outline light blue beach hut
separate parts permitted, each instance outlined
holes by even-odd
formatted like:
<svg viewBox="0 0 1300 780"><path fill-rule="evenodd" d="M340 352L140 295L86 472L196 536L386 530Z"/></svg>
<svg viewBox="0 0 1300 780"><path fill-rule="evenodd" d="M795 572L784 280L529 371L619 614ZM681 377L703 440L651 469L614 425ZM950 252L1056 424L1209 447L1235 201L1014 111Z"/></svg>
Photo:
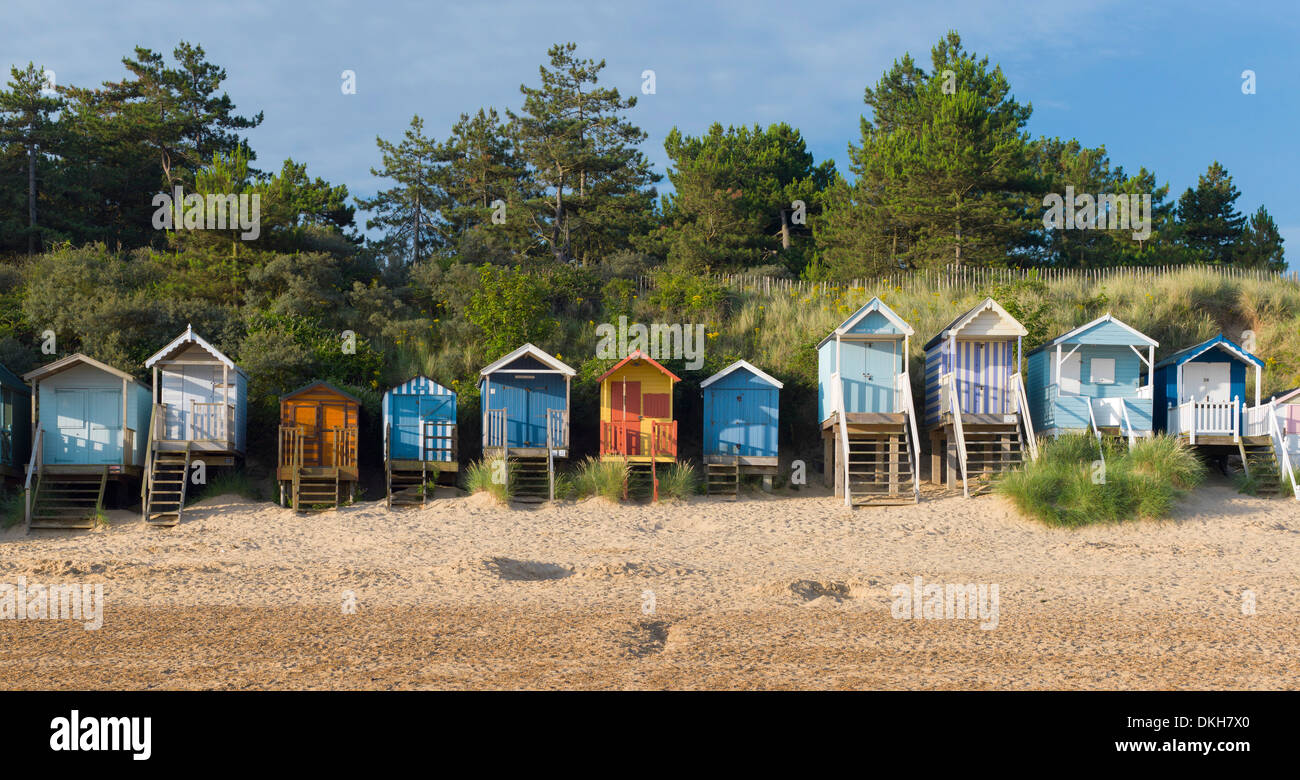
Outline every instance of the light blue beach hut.
<svg viewBox="0 0 1300 780"><path fill-rule="evenodd" d="M1153 406L1152 367L1158 342L1110 315L1101 317L1057 337L1028 353L1026 369L1030 411L1036 432L1040 435L1054 437L1069 432L1089 432L1097 437L1120 436L1133 445L1138 438L1151 437L1153 430Z"/></svg>
<svg viewBox="0 0 1300 780"><path fill-rule="evenodd" d="M768 490L778 467L779 396L783 383L744 360L738 360L700 383L703 406L703 431L702 454L706 469L706 487L709 493L737 495L740 476L753 474L761 475Z"/></svg>
<svg viewBox="0 0 1300 780"><path fill-rule="evenodd" d="M824 444L824 480L850 506L878 503L916 502L919 498L919 438L907 360L913 328L878 298L873 298L837 327L818 344L818 413Z"/></svg>

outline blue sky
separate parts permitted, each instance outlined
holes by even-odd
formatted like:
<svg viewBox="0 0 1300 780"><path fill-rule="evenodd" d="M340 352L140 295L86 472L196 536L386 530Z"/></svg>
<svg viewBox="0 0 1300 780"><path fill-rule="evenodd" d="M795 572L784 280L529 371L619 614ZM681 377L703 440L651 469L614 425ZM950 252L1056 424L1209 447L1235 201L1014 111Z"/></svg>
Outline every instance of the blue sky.
<svg viewBox="0 0 1300 780"><path fill-rule="evenodd" d="M906 51L928 66L929 48L949 29L959 30L966 47L1002 65L1018 99L1034 106L1029 132L1106 146L1113 162L1133 172L1145 164L1176 198L1215 159L1225 164L1242 194L1239 207L1248 214L1264 203L1284 233L1292 269L1300 269L1300 200L1297 196L1300 54L1300 10L1288 2L1255 2L1233 9L1222 3L1090 3L1084 12L1074 3L730 2L516 1L465 3L316 0L306 4L237 0L209 4L151 1L113 4L53 1L9 4L0 31L0 66L34 61L55 72L59 83L89 84L122 77L120 59L138 44L169 53L181 39L200 44L228 73L227 90L243 113L265 112L265 123L249 136L262 168L276 168L286 156L307 164L309 172L365 196L381 186L368 170L379 163L374 137L398 138L415 112L424 117L428 133L441 138L460 114L485 106L518 109L520 83L534 84L549 45L574 40L581 55L607 61L603 82L641 99L630 116L649 133L645 153L664 171L663 137L673 126L698 134L715 121L732 124L787 122L801 130L818 159L832 157L847 172L846 144L857 137L863 90ZM342 95L339 75L347 68L357 73L357 95ZM656 95L640 95L641 72L656 71ZM1256 72L1257 94L1241 93L1244 69Z"/></svg>

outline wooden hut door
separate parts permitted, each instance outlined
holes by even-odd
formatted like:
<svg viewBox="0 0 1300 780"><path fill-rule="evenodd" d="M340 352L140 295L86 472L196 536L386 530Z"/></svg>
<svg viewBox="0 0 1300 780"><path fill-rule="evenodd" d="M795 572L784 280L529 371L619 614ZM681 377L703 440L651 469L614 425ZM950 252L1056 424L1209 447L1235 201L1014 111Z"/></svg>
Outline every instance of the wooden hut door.
<svg viewBox="0 0 1300 780"><path fill-rule="evenodd" d="M630 455L641 455L640 439L642 404L641 383L637 381L617 380L611 384L611 421L626 424L616 426L616 430L623 431L622 435L626 437L625 452Z"/></svg>
<svg viewBox="0 0 1300 780"><path fill-rule="evenodd" d="M321 403L320 410L322 419L320 440L321 460L321 465L329 467L336 466L335 450L336 442L343 442L343 429L348 428L347 409L346 404L338 403Z"/></svg>
<svg viewBox="0 0 1300 780"><path fill-rule="evenodd" d="M291 423L302 428L302 443L303 461L302 466L320 466L319 408L313 403L301 403L289 405Z"/></svg>

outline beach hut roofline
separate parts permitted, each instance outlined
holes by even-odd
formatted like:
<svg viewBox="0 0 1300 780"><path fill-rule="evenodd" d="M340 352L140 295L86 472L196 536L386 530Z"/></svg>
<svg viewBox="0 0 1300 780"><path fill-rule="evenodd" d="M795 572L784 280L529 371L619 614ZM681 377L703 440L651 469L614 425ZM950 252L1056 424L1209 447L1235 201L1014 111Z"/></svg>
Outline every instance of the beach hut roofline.
<svg viewBox="0 0 1300 780"><path fill-rule="evenodd" d="M204 339L193 332L192 325L187 325L186 331L180 335L145 361L145 368L151 368L157 363L174 352L181 346L188 343L197 344L224 365L242 375L247 379L247 374L227 356Z"/></svg>
<svg viewBox="0 0 1300 780"><path fill-rule="evenodd" d="M1295 402L1300 403L1300 386L1275 395L1270 400L1277 403L1284 404L1290 402Z"/></svg>
<svg viewBox="0 0 1300 780"><path fill-rule="evenodd" d="M653 366L666 375L675 382L681 380L680 378L661 364L640 350L635 350L597 378L596 382L601 382L628 363L634 360L643 360Z"/></svg>
<svg viewBox="0 0 1300 780"><path fill-rule="evenodd" d="M1192 360L1207 351L1217 347L1229 352L1260 368L1264 367L1263 360L1246 351L1224 336L1220 334L1213 338L1200 344L1189 347L1174 353L1157 363L1155 368L1160 368Z"/></svg>
<svg viewBox="0 0 1300 780"><path fill-rule="evenodd" d="M75 353L24 374L22 378L28 382L42 380L80 364L88 365L106 372L137 385L144 389L149 390L147 386L129 374L107 364L103 363L81 353Z"/></svg>
<svg viewBox="0 0 1300 780"><path fill-rule="evenodd" d="M1159 347L1159 342L1138 331L1112 315L1109 313L1057 337L1032 350L1028 354L1032 354L1064 343L1101 324L1108 322L1115 324L1132 334L1144 344L1154 347Z"/></svg>
<svg viewBox="0 0 1300 780"><path fill-rule="evenodd" d="M531 356L546 365L551 366L554 371L570 377L576 376L576 370L532 344L527 343L482 369L479 375L486 376L499 371L505 366L525 355ZM536 369L525 373L539 373Z"/></svg>
<svg viewBox="0 0 1300 780"><path fill-rule="evenodd" d="M1005 319L1014 324L1017 335L1022 337L1028 335L1027 329L1014 317L990 297L985 299L979 304L960 315L939 331L930 341L925 344L924 349L928 350L943 340L958 332L977 316L987 310L991 309Z"/></svg>
<svg viewBox="0 0 1300 780"><path fill-rule="evenodd" d="M324 387L358 404L362 403L358 398L330 383L322 380L318 380L309 383L281 396L278 400L283 401L317 387Z"/></svg>
<svg viewBox="0 0 1300 780"><path fill-rule="evenodd" d="M707 387L718 381L737 370L743 368L748 370L767 383L779 389L783 389L783 383L746 361L742 359L737 361L705 380L700 385L701 389Z"/></svg>
<svg viewBox="0 0 1300 780"><path fill-rule="evenodd" d="M458 395L454 391L429 377L423 374L416 374L403 381L398 383L386 391L385 395L391 394L397 389L417 380L423 379L437 387L447 391L447 394L454 396Z"/></svg>
<svg viewBox="0 0 1300 780"><path fill-rule="evenodd" d="M873 297L868 303L864 305L821 341L816 347L819 348L836 337L846 335L863 319L872 312L878 312L901 330L903 335L910 336L914 334L914 329L878 297Z"/></svg>

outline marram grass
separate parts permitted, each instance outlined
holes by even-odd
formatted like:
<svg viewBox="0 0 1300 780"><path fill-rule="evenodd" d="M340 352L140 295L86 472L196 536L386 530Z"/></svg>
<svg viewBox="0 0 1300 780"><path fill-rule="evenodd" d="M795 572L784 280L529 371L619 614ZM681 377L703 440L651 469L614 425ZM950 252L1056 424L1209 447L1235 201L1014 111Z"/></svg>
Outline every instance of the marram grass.
<svg viewBox="0 0 1300 780"><path fill-rule="evenodd" d="M701 483L699 475L693 464L689 461L671 463L659 476L659 498L685 499L698 492Z"/></svg>
<svg viewBox="0 0 1300 780"><path fill-rule="evenodd" d="M1097 439L1085 434L1077 434L1043 441L1039 458L1007 474L998 484L997 491L1007 497L1021 512L1050 526L1074 528L1097 524L1160 518L1167 515L1178 497L1204 480L1205 469L1193 451L1173 438L1162 435L1139 441L1131 452L1125 444L1107 446L1104 468L1101 464Z"/></svg>
<svg viewBox="0 0 1300 780"><path fill-rule="evenodd" d="M614 501L621 500L628 473L628 468L625 462L620 460L602 460L592 457L587 457L579 464L573 477L574 497L581 498L600 496Z"/></svg>
<svg viewBox="0 0 1300 780"><path fill-rule="evenodd" d="M471 463L466 469L464 478L466 490L471 493L486 492L504 504L508 504L513 494L510 482L510 466L500 458L488 458Z"/></svg>

